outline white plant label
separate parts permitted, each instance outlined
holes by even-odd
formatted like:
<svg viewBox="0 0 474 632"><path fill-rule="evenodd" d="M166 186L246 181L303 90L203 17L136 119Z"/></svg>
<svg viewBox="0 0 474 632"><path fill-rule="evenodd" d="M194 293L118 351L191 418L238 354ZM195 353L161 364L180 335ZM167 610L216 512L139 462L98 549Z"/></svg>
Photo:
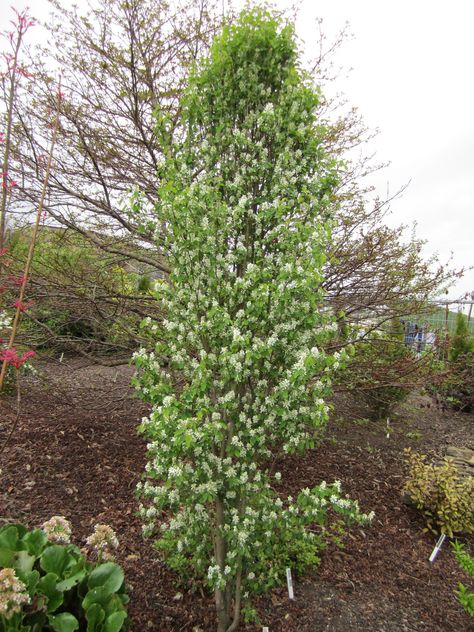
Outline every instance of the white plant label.
<svg viewBox="0 0 474 632"><path fill-rule="evenodd" d="M292 600L294 599L293 583L292 579L291 570L292 569L288 568L286 570L287 583L288 589L289 599Z"/></svg>
<svg viewBox="0 0 474 632"><path fill-rule="evenodd" d="M429 558L429 562L434 562L441 548L446 537L446 535L442 534L438 540Z"/></svg>
<svg viewBox="0 0 474 632"><path fill-rule="evenodd" d="M264 628L263 626L262 632L269 632L269 629L266 625Z"/></svg>
<svg viewBox="0 0 474 632"><path fill-rule="evenodd" d="M388 417L387 419L386 425L387 431L386 438L389 439L390 435L390 421Z"/></svg>

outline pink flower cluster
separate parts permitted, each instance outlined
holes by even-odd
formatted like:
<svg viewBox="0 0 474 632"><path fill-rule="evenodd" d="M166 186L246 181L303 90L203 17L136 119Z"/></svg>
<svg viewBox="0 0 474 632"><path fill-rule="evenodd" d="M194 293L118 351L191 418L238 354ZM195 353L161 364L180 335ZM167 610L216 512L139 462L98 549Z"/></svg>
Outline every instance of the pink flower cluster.
<svg viewBox="0 0 474 632"><path fill-rule="evenodd" d="M28 351L23 354L20 357L17 353L16 349L12 347L12 348L4 350L0 350L0 360L12 365L17 369L18 369L28 360L36 355L34 351Z"/></svg>
<svg viewBox="0 0 474 632"><path fill-rule="evenodd" d="M22 302L20 299L16 299L13 305L16 309L17 307L21 312L25 311L35 303L31 300L27 302Z"/></svg>
<svg viewBox="0 0 474 632"><path fill-rule="evenodd" d="M2 188L5 189L11 189L17 186L17 182L15 180L11 179L8 178L8 174L9 173L6 172L2 173Z"/></svg>

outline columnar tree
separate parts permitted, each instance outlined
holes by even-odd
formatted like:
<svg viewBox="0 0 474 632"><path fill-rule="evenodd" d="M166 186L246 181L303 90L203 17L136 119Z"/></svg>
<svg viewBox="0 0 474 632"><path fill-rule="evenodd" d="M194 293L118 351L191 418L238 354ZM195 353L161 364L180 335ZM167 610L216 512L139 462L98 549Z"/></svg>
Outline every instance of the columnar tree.
<svg viewBox="0 0 474 632"><path fill-rule="evenodd" d="M170 146L160 169L161 181L157 211L157 234L164 235L172 274L156 286L156 297L167 316L161 325L150 321L144 325L155 342L154 352L136 354L141 394L153 407L140 429L150 438L146 482L140 486L146 501L142 511L151 531L155 526L162 532L157 543L173 568L203 578L214 591L219 632L237 629L242 601L250 593L283 581L286 566L301 568L316 561L322 540L306 527L324 523L328 506L345 517L365 521L354 502L340 497L339 483L304 490L295 501L277 497L271 457L280 450L288 454L314 446L314 432L326 422L328 408L323 398L329 393L332 372L343 359L322 350L337 328L328 311L322 308L322 270L330 233L333 192L341 165L323 149L326 129L318 123L319 93L299 67L293 30L261 9L246 12L215 41L209 56L192 75L182 103L183 136L179 145ZM157 127L167 136L167 120L164 116Z"/></svg>

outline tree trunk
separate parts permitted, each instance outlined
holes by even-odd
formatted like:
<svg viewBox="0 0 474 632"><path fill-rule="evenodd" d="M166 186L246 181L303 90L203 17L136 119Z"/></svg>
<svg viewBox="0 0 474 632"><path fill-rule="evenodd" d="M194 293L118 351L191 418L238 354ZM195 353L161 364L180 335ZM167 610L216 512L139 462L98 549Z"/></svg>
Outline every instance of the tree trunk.
<svg viewBox="0 0 474 632"><path fill-rule="evenodd" d="M216 503L216 524L215 547L215 554L216 564L219 568L222 575L225 567L226 547L222 532L224 525L224 500L217 496ZM215 599L218 623L217 632L227 632L230 622L230 605L229 592L227 589L215 588Z"/></svg>

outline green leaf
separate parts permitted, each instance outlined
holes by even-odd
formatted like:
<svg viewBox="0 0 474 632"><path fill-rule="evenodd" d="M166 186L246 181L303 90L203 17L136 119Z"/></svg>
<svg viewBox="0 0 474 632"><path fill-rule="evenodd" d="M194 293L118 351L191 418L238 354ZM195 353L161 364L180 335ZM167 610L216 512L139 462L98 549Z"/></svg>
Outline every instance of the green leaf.
<svg viewBox="0 0 474 632"><path fill-rule="evenodd" d="M102 607L97 603L93 603L86 611L86 618L88 623L87 628L87 632L94 632L98 627L105 619L105 613Z"/></svg>
<svg viewBox="0 0 474 632"><path fill-rule="evenodd" d="M102 586L108 590L110 594L119 590L124 580L124 573L120 566L112 562L107 562L96 567L90 574L88 584L90 589Z"/></svg>
<svg viewBox="0 0 474 632"><path fill-rule="evenodd" d="M118 597L124 605L128 604L130 600L128 594L124 593L120 593L117 595Z"/></svg>
<svg viewBox="0 0 474 632"><path fill-rule="evenodd" d="M46 534L43 530L39 529L35 529L26 534L23 538L23 542L26 544L28 552L38 558L49 541Z"/></svg>
<svg viewBox="0 0 474 632"><path fill-rule="evenodd" d="M36 560L36 558L34 555L30 555L27 551L19 551L14 554L14 568L24 572L28 572L31 571Z"/></svg>
<svg viewBox="0 0 474 632"><path fill-rule="evenodd" d="M64 602L64 596L62 592L57 589L57 582L58 578L56 574L52 573L48 573L39 580L37 587L37 591L47 597L47 612L53 612Z"/></svg>
<svg viewBox="0 0 474 632"><path fill-rule="evenodd" d="M58 590L65 591L69 590L78 583L84 578L87 570L83 569L78 572L63 580L57 584Z"/></svg>
<svg viewBox="0 0 474 632"><path fill-rule="evenodd" d="M0 568L13 568L14 564L15 552L11 548L8 547L4 548L0 548Z"/></svg>
<svg viewBox="0 0 474 632"><path fill-rule="evenodd" d="M41 556L40 561L41 568L48 573L53 573L62 578L68 566L75 561L69 554L66 547L62 545L52 545L44 550Z"/></svg>
<svg viewBox="0 0 474 632"><path fill-rule="evenodd" d="M121 611L125 610L121 599L119 594L115 593L109 596L107 600L104 608L106 616L107 617L114 613L114 612Z"/></svg>
<svg viewBox="0 0 474 632"><path fill-rule="evenodd" d="M56 632L73 632L79 629L79 623L77 619L71 613L65 612L67 613L62 613L56 616L48 615L48 621L52 628Z"/></svg>
<svg viewBox="0 0 474 632"><path fill-rule="evenodd" d="M119 632L121 629L125 620L127 617L127 613L123 611L119 611L121 612L116 612L112 614L106 619L104 628L104 632Z"/></svg>
<svg viewBox="0 0 474 632"><path fill-rule="evenodd" d="M83 609L87 610L94 604L98 603L105 607L110 597L113 594L107 587L102 586L95 588L88 591L82 603Z"/></svg>
<svg viewBox="0 0 474 632"><path fill-rule="evenodd" d="M31 597L33 597L36 590L36 587L38 583L40 578L40 574L36 569L31 571L27 572L18 571L17 574L18 578L25 584Z"/></svg>
<svg viewBox="0 0 474 632"><path fill-rule="evenodd" d="M20 537L26 533L26 529L21 525L7 525L0 530L0 548L4 548L14 550L21 550L25 548L23 544L20 541Z"/></svg>

